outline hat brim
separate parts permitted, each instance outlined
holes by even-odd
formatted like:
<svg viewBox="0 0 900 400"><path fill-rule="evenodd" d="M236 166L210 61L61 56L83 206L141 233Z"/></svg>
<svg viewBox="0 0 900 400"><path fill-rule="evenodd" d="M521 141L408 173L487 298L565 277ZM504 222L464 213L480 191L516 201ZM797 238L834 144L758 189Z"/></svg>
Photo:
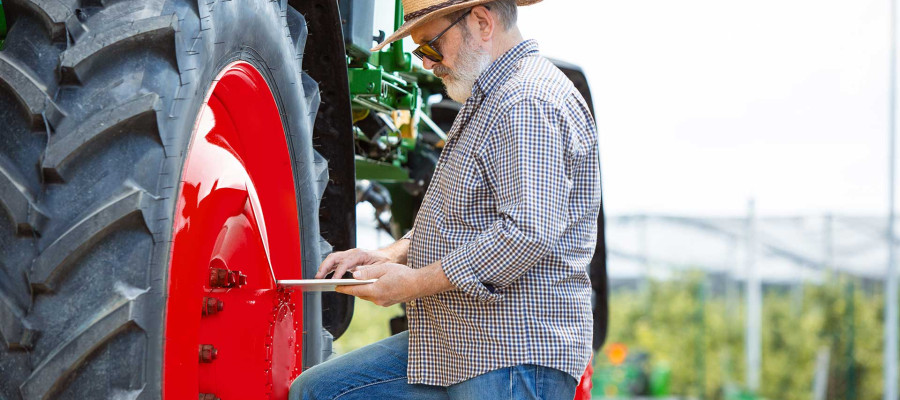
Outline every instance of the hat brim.
<svg viewBox="0 0 900 400"><path fill-rule="evenodd" d="M463 9L490 2L494 0L472 0L452 5L418 17L409 20L402 24L398 30L394 32L383 41L371 49L370 51L374 53L380 50L389 44L404 38L409 35L411 30L416 27L426 23L444 15ZM525 6L537 3L543 0L517 0L517 6Z"/></svg>

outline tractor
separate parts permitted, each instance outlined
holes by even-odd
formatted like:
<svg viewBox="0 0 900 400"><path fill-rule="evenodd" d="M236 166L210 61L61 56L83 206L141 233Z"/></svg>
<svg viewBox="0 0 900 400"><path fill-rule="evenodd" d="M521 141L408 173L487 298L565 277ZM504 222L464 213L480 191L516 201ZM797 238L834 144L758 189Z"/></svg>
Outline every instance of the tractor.
<svg viewBox="0 0 900 400"><path fill-rule="evenodd" d="M311 278L326 254L355 247L356 202L377 203L385 229L397 235L410 228L457 106L443 98L440 80L414 64L400 42L372 55L375 1L367 0L4 0L0 6L0 338L0 399L285 399L291 381L304 371L334 355L330 343L345 331L353 315L353 298L335 293L302 292L278 286L275 280ZM605 252L601 211L597 250L590 269L595 292L595 347L603 343L606 321ZM590 100L585 78L576 66L558 64ZM400 1L395 1L395 25L403 19Z"/></svg>

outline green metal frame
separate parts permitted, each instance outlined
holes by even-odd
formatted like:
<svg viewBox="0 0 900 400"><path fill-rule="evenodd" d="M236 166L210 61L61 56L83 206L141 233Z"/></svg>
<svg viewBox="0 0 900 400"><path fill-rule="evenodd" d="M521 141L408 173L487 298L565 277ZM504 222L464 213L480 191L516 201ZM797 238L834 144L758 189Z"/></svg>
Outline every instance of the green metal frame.
<svg viewBox="0 0 900 400"><path fill-rule="evenodd" d="M418 107L420 93L417 85L406 81L397 75L386 72L383 66L367 63L360 67L352 67L348 69L351 99L355 110L368 109L384 112L390 112L396 110L414 110Z"/></svg>
<svg viewBox="0 0 900 400"><path fill-rule="evenodd" d="M2 50L7 33L7 27L5 13L3 7L2 0L0 0L0 50Z"/></svg>
<svg viewBox="0 0 900 400"><path fill-rule="evenodd" d="M356 179L361 180L361 179L372 180L384 183L390 183L405 182L410 180L409 174L407 170L390 163L386 163L358 156L355 158L356 172Z"/></svg>
<svg viewBox="0 0 900 400"><path fill-rule="evenodd" d="M384 49L367 56L347 55L351 103L355 115L363 116L368 112L390 113L403 110L410 112L410 123L434 132L445 141L447 136L429 117L423 98L442 90L442 83L431 72L412 64L412 54L404 51L402 40L394 42ZM392 211L392 224L402 232L412 227L414 198L405 188L411 181L407 167L408 155L417 149L416 139L401 135L402 126L398 126L396 130L378 138L390 151L388 160L374 160L356 156L356 179L366 179L380 183L390 192L393 204ZM394 11L394 31L403 24L403 8L401 0L395 0ZM358 128L355 134L358 141L370 141Z"/></svg>
<svg viewBox="0 0 900 400"><path fill-rule="evenodd" d="M419 109L421 93L417 84L402 77L399 73L410 73L413 69L411 54L403 52L402 39L392 43L387 49L374 53L367 59L356 59L348 57L348 70L351 99L355 110L369 109L382 112L389 112L397 110L407 110L414 111ZM395 0L394 30L398 29L403 24L403 8L400 0Z"/></svg>

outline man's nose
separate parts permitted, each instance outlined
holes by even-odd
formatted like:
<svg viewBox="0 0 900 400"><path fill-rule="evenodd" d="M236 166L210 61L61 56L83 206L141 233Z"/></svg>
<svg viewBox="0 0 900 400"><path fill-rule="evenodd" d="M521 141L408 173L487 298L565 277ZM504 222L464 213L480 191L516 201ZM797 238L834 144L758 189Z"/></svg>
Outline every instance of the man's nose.
<svg viewBox="0 0 900 400"><path fill-rule="evenodd" d="M427 70L431 70L437 63L433 61L427 57L423 57L423 67Z"/></svg>

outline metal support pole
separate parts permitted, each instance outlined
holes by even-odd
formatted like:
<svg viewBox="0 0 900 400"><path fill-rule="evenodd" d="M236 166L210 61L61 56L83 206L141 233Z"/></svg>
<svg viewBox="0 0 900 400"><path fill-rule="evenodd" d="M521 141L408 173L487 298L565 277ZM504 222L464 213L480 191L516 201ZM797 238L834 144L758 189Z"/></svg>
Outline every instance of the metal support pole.
<svg viewBox="0 0 900 400"><path fill-rule="evenodd" d="M640 217L640 225L638 229L638 246L643 265L643 277L642 281L644 285L651 279L652 272L651 268L648 235L649 223L647 214Z"/></svg>
<svg viewBox="0 0 900 400"><path fill-rule="evenodd" d="M726 262L728 266L725 290L725 309L724 320L726 323L726 330L727 340L730 344L731 339L735 337L738 332L734 327L739 315L740 304L739 291L739 270L742 265L739 252L740 246L739 239L735 238L731 241L729 248L729 253ZM727 384L732 384L736 378L734 373L735 369L734 362L739 356L732 353L732 346L725 346L725 358L723 375Z"/></svg>
<svg viewBox="0 0 900 400"><path fill-rule="evenodd" d="M895 208L896 138L897 125L896 121L897 107L897 57L897 15L898 9L896 0L891 0L890 11L890 58L889 119L889 194L888 199L889 205L887 229L888 263L885 284L886 302L885 306L884 349L884 400L898 400L898 377L897 373L898 357L898 296L894 230Z"/></svg>
<svg viewBox="0 0 900 400"><path fill-rule="evenodd" d="M397 40L390 45L389 50L391 54L393 69L403 71L407 70L408 64L408 60L404 54L403 49L403 40ZM404 22L404 12L402 2L401 0L396 0L395 3L394 28L395 32Z"/></svg>
<svg viewBox="0 0 900 400"><path fill-rule="evenodd" d="M762 306L761 283L756 258L759 252L757 219L755 213L755 202L751 199L748 204L745 264L746 278L746 292L747 310L745 342L746 360L747 365L746 372L746 384L749 390L755 391L759 390L761 362L761 310Z"/></svg>
<svg viewBox="0 0 900 400"><path fill-rule="evenodd" d="M834 242L834 217L830 212L824 216L823 226L824 230L823 234L824 240L823 247L824 245L824 270L836 277L838 274L838 269L836 263L836 258Z"/></svg>
<svg viewBox="0 0 900 400"><path fill-rule="evenodd" d="M707 356L706 337L707 333L706 328L706 307L709 290L709 277L705 272L702 276L702 281L697 284L697 298L698 302L695 323L699 326L697 339L696 368L698 375L698 389L699 399L703 400L707 398L706 392L707 380Z"/></svg>

